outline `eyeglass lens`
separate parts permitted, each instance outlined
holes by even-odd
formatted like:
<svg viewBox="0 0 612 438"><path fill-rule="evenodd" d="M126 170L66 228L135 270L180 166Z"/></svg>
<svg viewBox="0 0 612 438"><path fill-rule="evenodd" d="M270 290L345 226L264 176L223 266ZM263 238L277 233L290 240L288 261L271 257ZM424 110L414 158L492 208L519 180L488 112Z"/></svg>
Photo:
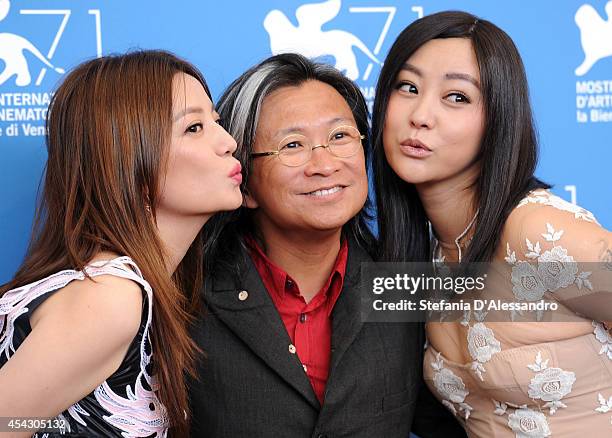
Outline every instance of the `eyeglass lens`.
<svg viewBox="0 0 612 438"><path fill-rule="evenodd" d="M321 145L315 144L312 140L305 136L300 134L294 134L284 138L280 143L278 148L279 152L279 157L284 164L295 166L302 164L309 160L313 148L320 147L327 147L332 154L341 158L347 158L355 154L360 146L361 137L359 132L355 127L349 126L341 126L332 130L328 137L327 144Z"/></svg>

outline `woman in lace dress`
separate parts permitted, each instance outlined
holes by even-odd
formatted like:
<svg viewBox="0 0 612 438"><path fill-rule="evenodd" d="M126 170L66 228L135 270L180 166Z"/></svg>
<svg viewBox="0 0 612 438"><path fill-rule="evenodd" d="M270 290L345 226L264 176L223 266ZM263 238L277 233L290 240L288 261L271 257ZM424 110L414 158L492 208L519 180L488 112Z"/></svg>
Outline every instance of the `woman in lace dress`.
<svg viewBox="0 0 612 438"><path fill-rule="evenodd" d="M396 40L381 71L373 113L374 165L382 261L420 261L433 258L453 262L496 262L506 267L506 293L518 302L554 299L565 311L562 322L527 322L529 315L516 315L516 322L487 322L486 314L466 313L461 322L427 323L428 345L424 363L424 378L434 394L462 423L471 437L574 437L584 433L591 437L612 437L612 339L603 322L611 320L612 235L598 224L592 214L549 193L548 186L534 177L537 149L523 63L510 37L492 23L462 12L447 12L430 15L409 25ZM590 271L581 262L597 262Z"/></svg>
<svg viewBox="0 0 612 438"><path fill-rule="evenodd" d="M241 203L239 163L232 156L237 144L219 125L204 78L195 67L167 52L143 51L91 60L73 69L53 96L47 121L48 158L42 199L29 252L12 281L0 288L0 417L20 418L27 417L52 418L49 432L40 431L34 436L143 437L187 436L189 414L185 377L192 370L196 349L188 334L190 306L195 306L196 289L201 282L201 243L197 237L202 226L215 212L237 208ZM43 424L14 422L1 428L15 432L11 436L29 436Z"/></svg>

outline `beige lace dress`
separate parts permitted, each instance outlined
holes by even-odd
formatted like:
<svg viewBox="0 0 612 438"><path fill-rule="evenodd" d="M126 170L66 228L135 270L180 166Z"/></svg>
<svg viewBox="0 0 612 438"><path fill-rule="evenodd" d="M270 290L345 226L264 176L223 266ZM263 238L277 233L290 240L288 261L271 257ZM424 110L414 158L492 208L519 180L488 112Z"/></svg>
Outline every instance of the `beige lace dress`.
<svg viewBox="0 0 612 438"><path fill-rule="evenodd" d="M519 438L558 437L612 437L612 337L600 321L612 321L612 234L601 227L590 212L567 202L545 190L535 190L524 199L511 214L504 228L500 247L493 260L506 266L508 274L506 292L518 300L531 301L538 298L548 298L561 304L572 316L564 316L562 321L527 322L519 315L511 315L507 322L489 322L480 314L472 312L459 322L431 322L427 324L428 345L424 361L425 380L432 391L451 412L461 421L470 437L515 437ZM599 271L589 270L588 266L597 266Z"/></svg>

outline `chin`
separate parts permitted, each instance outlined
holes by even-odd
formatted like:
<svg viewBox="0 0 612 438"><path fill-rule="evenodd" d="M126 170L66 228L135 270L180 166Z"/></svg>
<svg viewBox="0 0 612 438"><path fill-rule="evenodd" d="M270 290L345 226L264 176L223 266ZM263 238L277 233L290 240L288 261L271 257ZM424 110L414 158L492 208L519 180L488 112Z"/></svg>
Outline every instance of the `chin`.
<svg viewBox="0 0 612 438"><path fill-rule="evenodd" d="M243 199L242 194L241 196L237 198L237 199L229 209L229 210L233 210L237 209L243 205Z"/></svg>
<svg viewBox="0 0 612 438"><path fill-rule="evenodd" d="M232 211L238 209L242 204L242 198L236 199L227 198L224 201L217 204L211 208L207 208L207 214L212 215L223 212Z"/></svg>
<svg viewBox="0 0 612 438"><path fill-rule="evenodd" d="M412 177L408 178L399 178L403 180L403 181L409 184L416 185L416 186L429 183L433 181L427 178L416 178Z"/></svg>
<svg viewBox="0 0 612 438"><path fill-rule="evenodd" d="M226 205L218 211L223 211L225 212L232 211L236 210L242 206L242 201L238 202Z"/></svg>
<svg viewBox="0 0 612 438"><path fill-rule="evenodd" d="M388 161L389 166L394 173L403 181L410 184L417 184L429 181L429 169L424 169L423 163L414 163L407 160L411 160L407 158L405 159Z"/></svg>
<svg viewBox="0 0 612 438"><path fill-rule="evenodd" d="M238 208L243 205L244 199L243 201L243 196L238 187L235 188L237 189L230 194L229 193L226 199L227 201L227 205L225 205L223 211L227 211L234 210Z"/></svg>
<svg viewBox="0 0 612 438"><path fill-rule="evenodd" d="M335 231L340 229L347 223L351 220L354 215L341 215L343 216L327 217L318 217L308 222L313 230L322 231Z"/></svg>
<svg viewBox="0 0 612 438"><path fill-rule="evenodd" d="M431 178L426 175L423 175L422 172L414 172L409 169L404 169L400 172L398 172L393 169L397 176L403 181L409 184L414 184L416 185L429 182L431 181Z"/></svg>

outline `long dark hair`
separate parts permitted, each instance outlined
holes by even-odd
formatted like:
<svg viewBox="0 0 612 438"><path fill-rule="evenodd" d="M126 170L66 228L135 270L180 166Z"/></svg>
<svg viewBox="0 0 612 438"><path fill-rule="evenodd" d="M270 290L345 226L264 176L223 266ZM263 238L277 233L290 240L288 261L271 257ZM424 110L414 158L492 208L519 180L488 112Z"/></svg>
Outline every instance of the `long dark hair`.
<svg viewBox="0 0 612 438"><path fill-rule="evenodd" d="M131 257L153 289L153 309L151 333L156 378L159 384L159 398L167 409L173 432L178 436L188 436L188 421L185 414L189 412L184 373L193 373L196 347L189 335L190 310L202 280L202 245L201 236L194 242L172 278L167 275L163 249L154 219L159 183L163 177L172 128L173 76L181 72L196 78L211 96L203 77L195 67L170 53L159 51L140 51L124 55L103 57L83 63L69 73L54 95L48 112L46 141L48 153L43 191L35 222L33 234L26 258L11 281L0 288L0 295L13 288L30 283L65 269L82 270L97 253L108 251Z"/></svg>
<svg viewBox="0 0 612 438"><path fill-rule="evenodd" d="M234 155L242 164L244 177L241 189L246 194L253 158L249 155L252 151L262 103L267 96L280 88L298 86L310 80L320 81L333 87L346 101L351 110L360 132L367 135L363 142L366 164L369 160L368 142L369 138L368 112L365 100L358 87L351 81L330 65L314 62L298 54L288 53L270 57L248 70L239 77L227 88L218 102L217 109L225 129L236 139L238 146ZM205 225L205 232L207 269L224 266L238 273L240 268L240 262L233 258L244 245L244 236L255 232L251 211L244 206L236 211L218 214ZM369 198L363 209L343 227L343 234L353 238L368 251L372 249L373 238L366 223L370 218L370 203Z"/></svg>
<svg viewBox="0 0 612 438"><path fill-rule="evenodd" d="M550 187L534 177L537 160L537 137L531 111L527 81L523 64L517 49L510 37L502 30L490 22L464 12L449 11L426 16L410 24L396 39L389 52L378 81L373 111L372 135L374 148L373 170L375 180L380 244L378 258L385 261L423 261L431 257L428 219L415 187L399 178L387 163L383 145L383 132L388 102L401 67L412 54L430 40L444 38L468 38L472 43L480 70L480 81L484 104L485 128L479 151L481 169L475 185L476 207L479 211L474 236L462 261L490 262L498 243L505 221L512 210L527 192L538 187Z"/></svg>

